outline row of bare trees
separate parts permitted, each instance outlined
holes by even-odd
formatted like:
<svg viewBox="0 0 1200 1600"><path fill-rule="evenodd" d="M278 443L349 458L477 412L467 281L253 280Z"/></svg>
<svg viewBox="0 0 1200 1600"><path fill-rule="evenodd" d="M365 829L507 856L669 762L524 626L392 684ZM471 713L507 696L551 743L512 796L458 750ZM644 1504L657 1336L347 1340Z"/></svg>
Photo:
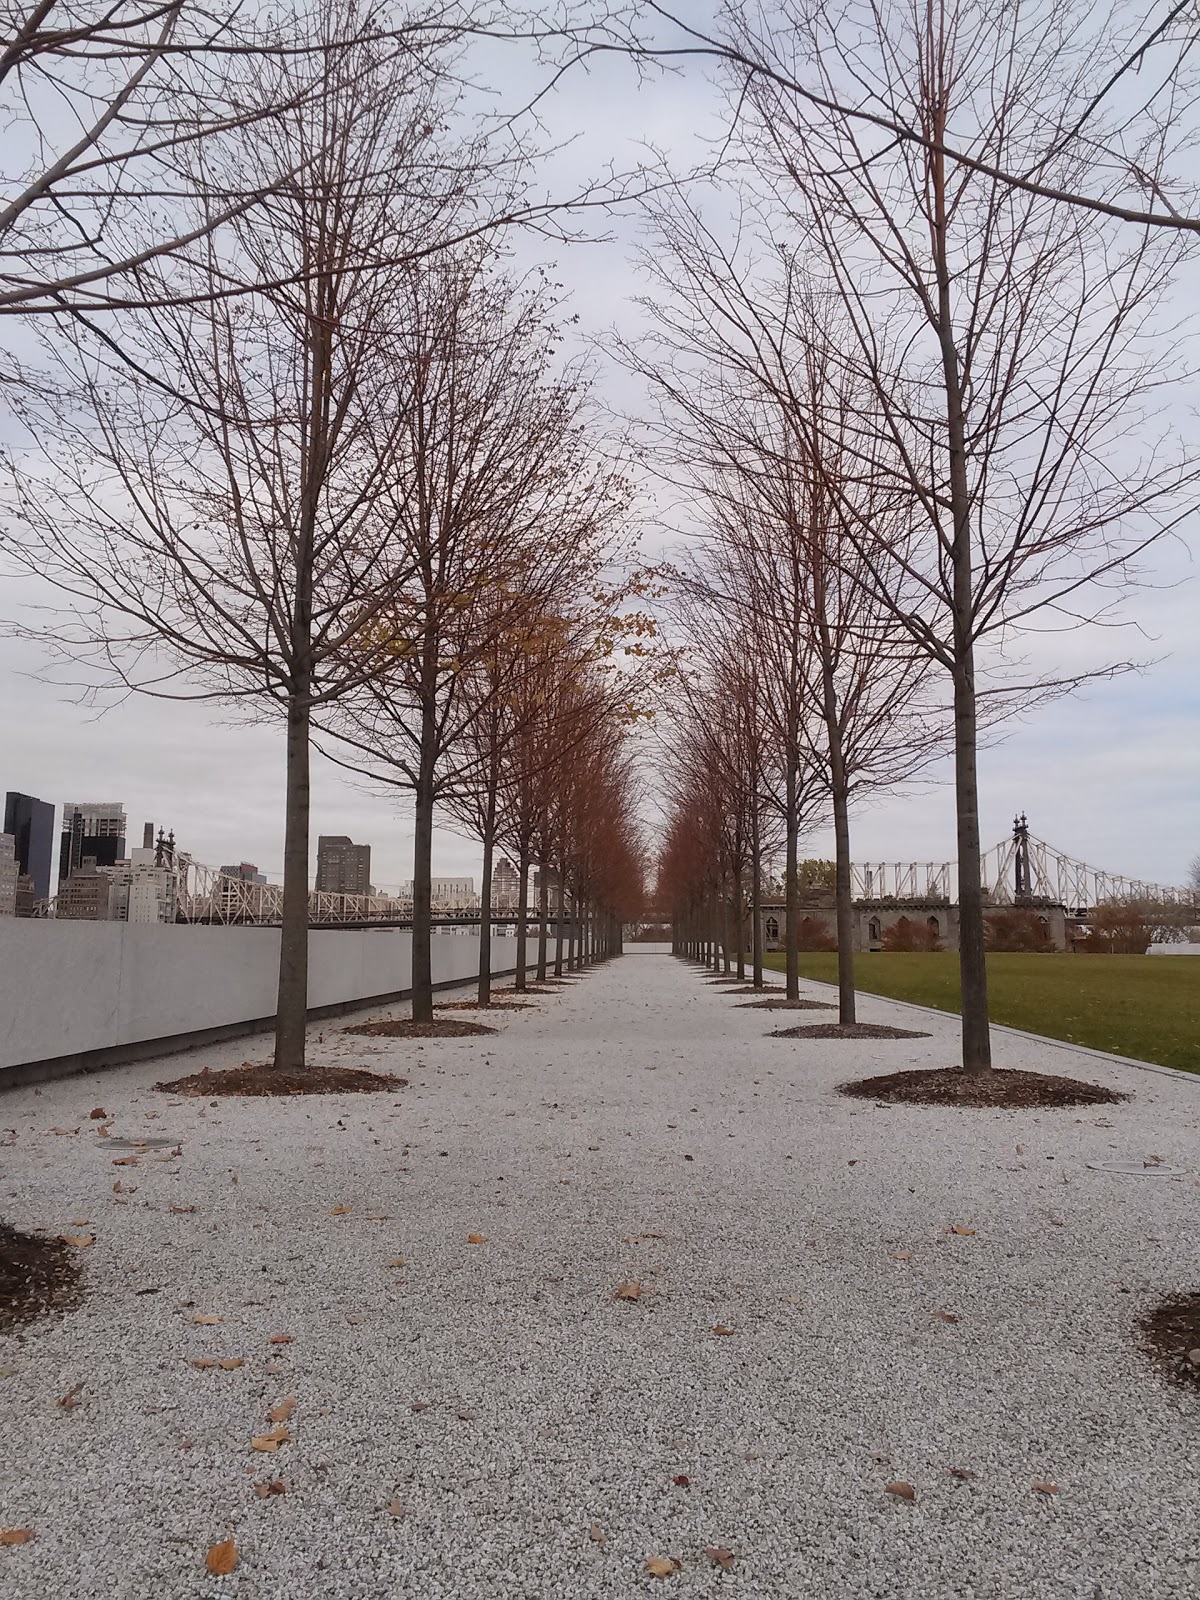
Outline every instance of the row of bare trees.
<svg viewBox="0 0 1200 1600"><path fill-rule="evenodd" d="M507 127L496 141L465 133L455 102L453 49L478 21L466 8L432 6L399 27L380 28L375 13L346 1L261 28L222 30L185 6L73 13L86 36L56 42L50 7L24 19L5 59L22 84L65 54L74 92L107 107L8 222L12 289L40 338L10 390L24 433L13 449L2 547L16 566L54 584L68 604L34 634L89 685L213 701L286 726L287 780L276 1066L302 1066L307 1005L310 761L315 742L358 772L415 799L413 1016L432 1017L430 857L435 807L477 826L489 855L498 840L557 875L598 950L636 892L635 797L624 753L633 681L616 664L627 588L610 574L629 494L597 438L586 374L559 359L561 310L542 276L516 276L502 258L499 229L523 212L527 166ZM614 831L580 837L561 800L568 790L606 798ZM195 118L176 90L197 82ZM67 283L73 249L89 268ZM64 222L62 174L76 208Z"/></svg>
<svg viewBox="0 0 1200 1600"><path fill-rule="evenodd" d="M1086 661L1078 630L1113 618L1114 597L1131 582L1139 556L1195 510L1198 477L1165 401L1174 368L1168 296L1187 252L1186 231L1129 225L1118 208L1069 203L1112 178L1111 155L1085 137L1050 137L1088 68L1071 36L1072 8L983 7L972 0L838 7L779 0L765 22L730 7L722 50L735 63L738 115L731 145L737 192L680 198L653 211L651 340L630 356L658 397L661 454L700 507L701 525L683 587L736 621L732 642L763 681L776 659L761 637L803 610L777 703L792 725L773 730L770 754L811 774L835 815L843 1020L851 1018L846 801L852 783L896 782L938 746L929 706L948 701L955 778L964 1068L990 1069L977 759L981 727L1115 666ZM1031 633L1066 635L1059 661L1033 666L1020 655ZM729 674L717 659L705 669L716 693ZM1168 129L1146 155L1161 172ZM921 138L896 138L898 125L921 129Z"/></svg>

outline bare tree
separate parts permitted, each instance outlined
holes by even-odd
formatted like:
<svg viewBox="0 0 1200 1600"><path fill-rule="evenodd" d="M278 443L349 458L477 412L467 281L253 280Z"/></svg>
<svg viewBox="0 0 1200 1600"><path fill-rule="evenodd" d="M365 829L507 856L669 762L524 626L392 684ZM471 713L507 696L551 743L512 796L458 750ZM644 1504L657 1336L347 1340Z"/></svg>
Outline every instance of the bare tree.
<svg viewBox="0 0 1200 1600"><path fill-rule="evenodd" d="M1158 420L1165 365L1153 318L1182 256L1179 236L1122 229L1093 210L1063 206L948 158L947 146L980 150L987 166L1020 169L1036 160L1074 54L1062 11L1036 30L1018 5L998 10L962 0L921 8L902 0L871 13L782 4L772 45L781 60L815 69L830 103L817 107L764 78L750 86L753 118L745 124L746 167L767 180L765 202L838 304L838 323L822 342L836 350L850 392L867 397L855 450L909 513L881 528L838 490L843 521L880 603L889 606L922 652L948 674L953 695L964 1067L975 1074L990 1068L976 761L982 672L997 668L1017 637L1035 627L1073 629L1106 613L1112 584L1127 584L1137 557L1186 513L1194 497L1194 471ZM858 105L886 106L928 130L929 146L864 140L859 122L836 109L836 90L854 75ZM1087 152L1070 143L1042 167L1059 189L1074 190L1094 166ZM1059 672L1025 686L1050 688L1087 674ZM827 430L812 416L814 446Z"/></svg>
<svg viewBox="0 0 1200 1600"><path fill-rule="evenodd" d="M57 331L58 395L24 397L25 417L43 459L40 474L23 458L15 464L22 521L5 549L75 599L72 616L40 634L60 656L140 692L207 697L286 719L287 806L276 1067L303 1065L307 986L310 722L370 678L389 658L381 621L408 573L396 565L388 491L408 444L406 417L416 384L399 356L409 331L398 311L406 256L454 225L463 178L432 144L434 61L411 61L364 46L333 51L317 115L304 95L283 114L242 128L238 163L242 179L275 177L283 165L297 174L270 202L233 218L220 255L210 233L194 253L139 272L170 284L153 309L122 313L119 329L97 330L78 318ZM280 260L301 264L290 284L226 296L222 286L269 283ZM292 71L287 58L274 62L282 87Z"/></svg>
<svg viewBox="0 0 1200 1600"><path fill-rule="evenodd" d="M624 489L608 465L596 463L583 427L587 388L576 371L554 378L550 365L558 336L552 299L540 281L522 288L499 271L491 250L446 253L411 276L402 359L409 401L403 410L404 462L380 492L396 545L392 564L404 574L380 628L392 638L386 670L364 681L360 695L330 726L335 735L388 783L412 789L415 807L412 1004L414 1022L433 1021L430 930L433 811L440 801L475 782L477 757L463 735L481 712L479 668L503 650L527 649L556 607L567 605L594 573L607 535L624 506ZM506 692L502 675L492 679L492 696Z"/></svg>

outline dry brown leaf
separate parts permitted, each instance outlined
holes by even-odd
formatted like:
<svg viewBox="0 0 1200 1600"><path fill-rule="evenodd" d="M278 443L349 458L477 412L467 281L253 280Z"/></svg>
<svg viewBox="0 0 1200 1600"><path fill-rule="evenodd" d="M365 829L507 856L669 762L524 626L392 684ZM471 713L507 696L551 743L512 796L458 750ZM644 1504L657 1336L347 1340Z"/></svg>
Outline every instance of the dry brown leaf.
<svg viewBox="0 0 1200 1600"><path fill-rule="evenodd" d="M194 1213L197 1209L195 1205L171 1205L169 1209L171 1213L176 1215L183 1214Z"/></svg>
<svg viewBox="0 0 1200 1600"><path fill-rule="evenodd" d="M194 1368L205 1370L213 1368L218 1365L218 1358L205 1356L191 1359L191 1364Z"/></svg>
<svg viewBox="0 0 1200 1600"><path fill-rule="evenodd" d="M81 1227L86 1227L89 1223L89 1219L85 1218L75 1218L70 1220L72 1226Z"/></svg>
<svg viewBox="0 0 1200 1600"><path fill-rule="evenodd" d="M731 1336L735 1334L736 1330L722 1324L718 1324L713 1327L712 1332L717 1335L726 1336Z"/></svg>
<svg viewBox="0 0 1200 1600"><path fill-rule="evenodd" d="M613 1294L612 1299L622 1301L638 1301L642 1293L642 1286L640 1281L622 1283Z"/></svg>
<svg viewBox="0 0 1200 1600"><path fill-rule="evenodd" d="M222 1324L224 1319L222 1315L207 1314L197 1314L192 1320L194 1325L207 1326L213 1326Z"/></svg>
<svg viewBox="0 0 1200 1600"><path fill-rule="evenodd" d="M940 1310L935 1313L938 1319L950 1324L956 1324L960 1321L958 1315Z"/></svg>
<svg viewBox="0 0 1200 1600"><path fill-rule="evenodd" d="M231 1538L212 1545L206 1553L205 1562L206 1568L211 1574L222 1576L232 1574L238 1562L236 1542Z"/></svg>
<svg viewBox="0 0 1200 1600"><path fill-rule="evenodd" d="M56 1402L57 1407L67 1410L73 1409L80 1404L80 1396L85 1386L84 1382L79 1382Z"/></svg>
<svg viewBox="0 0 1200 1600"><path fill-rule="evenodd" d="M1019 1156L1024 1154L1024 1147L1019 1143L1015 1145L1015 1153Z"/></svg>
<svg viewBox="0 0 1200 1600"><path fill-rule="evenodd" d="M706 1552L716 1565L726 1571L732 1570L735 1559L734 1553L725 1547L707 1547Z"/></svg>
<svg viewBox="0 0 1200 1600"><path fill-rule="evenodd" d="M228 1371L242 1367L245 1363L244 1358L221 1358L217 1363L220 1369Z"/></svg>
<svg viewBox="0 0 1200 1600"><path fill-rule="evenodd" d="M479 1245L487 1242L487 1236L477 1233L472 1233L467 1236L467 1243L474 1245Z"/></svg>
<svg viewBox="0 0 1200 1600"><path fill-rule="evenodd" d="M977 1230L960 1224L956 1224L951 1227L951 1232L956 1235L963 1236L975 1236Z"/></svg>
<svg viewBox="0 0 1200 1600"><path fill-rule="evenodd" d="M350 1214L352 1208L349 1206L339 1206L329 1210L329 1215L334 1216L340 1216Z"/></svg>
<svg viewBox="0 0 1200 1600"><path fill-rule="evenodd" d="M912 1485L905 1481L895 1481L885 1485L885 1492L897 1497L910 1501L914 1501L916 1497L915 1491Z"/></svg>
<svg viewBox="0 0 1200 1600"><path fill-rule="evenodd" d="M406 1509L403 1502L397 1497L390 1501L387 1507L388 1514L397 1519L402 1519L406 1514Z"/></svg>
<svg viewBox="0 0 1200 1600"><path fill-rule="evenodd" d="M255 1493L258 1498L263 1499L285 1493L287 1486L283 1480L274 1480L263 1483L254 1484Z"/></svg>
<svg viewBox="0 0 1200 1600"><path fill-rule="evenodd" d="M1057 1485L1048 1481L1039 1480L1032 1483L1032 1488L1036 1491L1045 1495L1055 1495L1059 1493L1059 1489Z"/></svg>
<svg viewBox="0 0 1200 1600"><path fill-rule="evenodd" d="M402 1268L407 1265L407 1261L402 1258L394 1258L389 1260L386 1264L390 1268Z"/></svg>
<svg viewBox="0 0 1200 1600"><path fill-rule="evenodd" d="M263 1453L273 1453L284 1443L288 1442L291 1437L289 1430L283 1426L278 1426L267 1434L255 1437L251 1441L252 1448L256 1451Z"/></svg>
<svg viewBox="0 0 1200 1600"><path fill-rule="evenodd" d="M268 1343L272 1345L285 1345L294 1342L294 1336L283 1334L285 1335L276 1335L269 1338Z"/></svg>
<svg viewBox="0 0 1200 1600"><path fill-rule="evenodd" d="M680 1569L682 1563L671 1558L663 1557L650 1557L645 1562L644 1569L647 1573L656 1577L668 1577Z"/></svg>
<svg viewBox="0 0 1200 1600"><path fill-rule="evenodd" d="M903 1250L901 1251L893 1252L893 1259L900 1261L907 1261L912 1259L912 1252Z"/></svg>
<svg viewBox="0 0 1200 1600"><path fill-rule="evenodd" d="M138 1166L140 1157L132 1155L120 1158L114 1158L111 1164L119 1166Z"/></svg>
<svg viewBox="0 0 1200 1600"><path fill-rule="evenodd" d="M283 1423L288 1421L296 1407L297 1401L294 1396L289 1396L276 1404L269 1412L269 1420L274 1423Z"/></svg>
<svg viewBox="0 0 1200 1600"><path fill-rule="evenodd" d="M686 1488L690 1487L690 1479L688 1475L684 1474L676 1474L673 1479L674 1484L679 1487Z"/></svg>
<svg viewBox="0 0 1200 1600"><path fill-rule="evenodd" d="M429 1408L429 1403L422 1401L415 1401L410 1404L410 1411L416 1413L421 1412Z"/></svg>
<svg viewBox="0 0 1200 1600"><path fill-rule="evenodd" d="M72 1246L80 1249L85 1248L94 1243L94 1236L90 1235L60 1234L58 1238Z"/></svg>
<svg viewBox="0 0 1200 1600"><path fill-rule="evenodd" d="M98 1136L108 1138L106 1137L111 1137L110 1129L105 1125L101 1125L97 1130Z"/></svg>
<svg viewBox="0 0 1200 1600"><path fill-rule="evenodd" d="M31 1527L24 1527L20 1528L0 1528L0 1546L18 1546L29 1542L35 1537L35 1530Z"/></svg>
<svg viewBox="0 0 1200 1600"><path fill-rule="evenodd" d="M103 1108L94 1108L89 1115L90 1120L106 1120L107 1114Z"/></svg>
<svg viewBox="0 0 1200 1600"><path fill-rule="evenodd" d="M54 1127L49 1130L52 1134L60 1136L70 1136L78 1133L78 1128L70 1129L59 1127Z"/></svg>
<svg viewBox="0 0 1200 1600"><path fill-rule="evenodd" d="M607 1536L603 1528L597 1524L592 1524L589 1530L589 1537L592 1542L599 1543L605 1542Z"/></svg>
<svg viewBox="0 0 1200 1600"><path fill-rule="evenodd" d="M969 1469L954 1467L949 1468L950 1474L960 1480L967 1481L974 1479L977 1475L973 1470Z"/></svg>

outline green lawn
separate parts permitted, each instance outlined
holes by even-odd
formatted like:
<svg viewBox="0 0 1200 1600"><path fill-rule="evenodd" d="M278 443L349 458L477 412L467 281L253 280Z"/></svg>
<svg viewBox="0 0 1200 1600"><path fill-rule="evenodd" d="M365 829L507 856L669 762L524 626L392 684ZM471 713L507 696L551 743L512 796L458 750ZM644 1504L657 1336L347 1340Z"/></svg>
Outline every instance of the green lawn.
<svg viewBox="0 0 1200 1600"><path fill-rule="evenodd" d="M988 957L990 1008L993 1021L1070 1042L1200 1073L1200 956L1137 956L996 954ZM856 985L860 990L956 1012L961 1008L956 954L871 953L856 958ZM813 953L800 955L801 977L836 982L836 954ZM785 957L781 954L765 957L766 964L782 971Z"/></svg>

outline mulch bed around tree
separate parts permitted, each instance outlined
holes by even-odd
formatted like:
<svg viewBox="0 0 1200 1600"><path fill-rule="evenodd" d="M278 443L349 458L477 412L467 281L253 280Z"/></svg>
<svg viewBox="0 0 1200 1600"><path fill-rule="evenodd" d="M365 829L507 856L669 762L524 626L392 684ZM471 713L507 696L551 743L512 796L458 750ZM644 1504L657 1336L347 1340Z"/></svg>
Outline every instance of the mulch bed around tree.
<svg viewBox="0 0 1200 1600"><path fill-rule="evenodd" d="M1169 1376L1179 1381L1200 1388L1200 1291L1169 1296L1141 1319L1140 1330L1144 1338L1143 1348L1147 1348L1164 1366Z"/></svg>
<svg viewBox="0 0 1200 1600"><path fill-rule="evenodd" d="M846 1096L895 1104L925 1104L987 1108L1028 1108L1121 1103L1131 1096L1094 1084L1055 1075L999 1068L981 1076L969 1076L958 1067L906 1070L841 1084L838 1091Z"/></svg>
<svg viewBox="0 0 1200 1600"><path fill-rule="evenodd" d="M792 1010L814 1010L821 1009L828 1010L837 1009L833 1004L803 999L789 999L785 997L779 998L764 999L739 1005L736 1009Z"/></svg>
<svg viewBox="0 0 1200 1600"><path fill-rule="evenodd" d="M820 1023L822 1024L803 1025L774 1032L767 1037L784 1038L839 1039L907 1039L932 1037L928 1033L894 1028L886 1025L863 1023Z"/></svg>
<svg viewBox="0 0 1200 1600"><path fill-rule="evenodd" d="M394 1019L351 1026L341 1030L344 1034L415 1039L446 1037L460 1037L493 1034L498 1030L482 1024L456 1019L442 1018L429 1023L415 1022L410 1019Z"/></svg>
<svg viewBox="0 0 1200 1600"><path fill-rule="evenodd" d="M350 1068L317 1064L298 1070L278 1070L269 1062L259 1062L214 1072L208 1069L176 1080L156 1083L155 1090L190 1097L253 1097L385 1092L406 1087L408 1080L394 1075Z"/></svg>
<svg viewBox="0 0 1200 1600"><path fill-rule="evenodd" d="M530 1008L525 1002L506 999L493 999L484 1003L477 1000L450 1002L436 1002L436 1009L450 1011L479 1010L513 1011Z"/></svg>
<svg viewBox="0 0 1200 1600"><path fill-rule="evenodd" d="M0 1221L0 1332L5 1332L42 1317L74 1307L81 1298L80 1268L76 1251L65 1242L39 1235L27 1234Z"/></svg>

